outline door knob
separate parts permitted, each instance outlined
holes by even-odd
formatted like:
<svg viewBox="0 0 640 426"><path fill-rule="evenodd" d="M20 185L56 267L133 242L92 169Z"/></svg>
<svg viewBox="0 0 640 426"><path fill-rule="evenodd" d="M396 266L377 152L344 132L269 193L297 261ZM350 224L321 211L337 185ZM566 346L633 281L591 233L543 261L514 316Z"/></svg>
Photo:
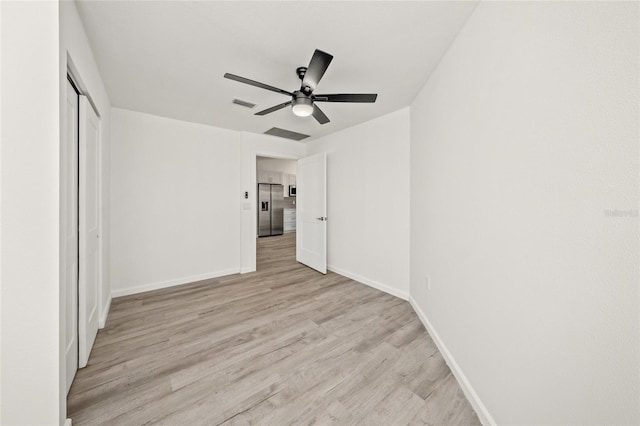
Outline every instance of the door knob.
<svg viewBox="0 0 640 426"><path fill-rule="evenodd" d="M326 221L328 219L325 217L319 217L315 219L322 221Z"/></svg>

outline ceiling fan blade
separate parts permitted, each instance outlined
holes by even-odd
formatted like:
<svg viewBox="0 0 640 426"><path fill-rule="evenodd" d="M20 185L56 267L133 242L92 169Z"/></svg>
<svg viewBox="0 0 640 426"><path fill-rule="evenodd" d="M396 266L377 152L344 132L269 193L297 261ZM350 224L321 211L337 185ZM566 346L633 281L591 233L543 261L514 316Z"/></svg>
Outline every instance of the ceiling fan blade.
<svg viewBox="0 0 640 426"><path fill-rule="evenodd" d="M237 81L243 83L275 92L290 96L292 96L292 93L275 87L249 79L232 74L226 72L224 75L225 78Z"/></svg>
<svg viewBox="0 0 640 426"><path fill-rule="evenodd" d="M314 105L313 113L312 114L315 119L321 124L325 124L331 121L329 119L325 114L317 105Z"/></svg>
<svg viewBox="0 0 640 426"><path fill-rule="evenodd" d="M302 87L309 87L311 92L314 90L323 76L333 58L333 56L320 50L316 49L306 70L302 83Z"/></svg>
<svg viewBox="0 0 640 426"><path fill-rule="evenodd" d="M291 105L292 101L288 101L288 102L283 103L258 112L253 115L258 115L262 116L268 114L286 107L290 105Z"/></svg>
<svg viewBox="0 0 640 426"><path fill-rule="evenodd" d="M363 103L374 103L377 98L377 94L320 94L313 97L314 101L319 102L340 102Z"/></svg>

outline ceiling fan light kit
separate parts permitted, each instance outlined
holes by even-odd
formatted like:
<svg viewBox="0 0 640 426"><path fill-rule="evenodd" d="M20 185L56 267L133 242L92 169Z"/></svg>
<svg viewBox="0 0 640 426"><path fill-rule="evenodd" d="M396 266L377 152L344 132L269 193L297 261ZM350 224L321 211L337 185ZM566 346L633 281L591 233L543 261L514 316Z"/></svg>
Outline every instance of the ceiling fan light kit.
<svg viewBox="0 0 640 426"><path fill-rule="evenodd" d="M308 67L297 67L296 73L302 82L300 89L295 91L291 92L229 73L225 73L224 77L233 80L278 93L290 96L291 100L255 113L255 115L266 115L291 105L294 115L302 117L312 116L321 124L327 124L330 120L314 102L344 102L367 103L374 103L377 98L377 94L346 94L314 95L313 92L333 59L332 55L316 49L312 57Z"/></svg>
<svg viewBox="0 0 640 426"><path fill-rule="evenodd" d="M294 92L294 97L292 100L292 111L296 116L305 117L312 115L314 108L312 99L306 96L300 92Z"/></svg>

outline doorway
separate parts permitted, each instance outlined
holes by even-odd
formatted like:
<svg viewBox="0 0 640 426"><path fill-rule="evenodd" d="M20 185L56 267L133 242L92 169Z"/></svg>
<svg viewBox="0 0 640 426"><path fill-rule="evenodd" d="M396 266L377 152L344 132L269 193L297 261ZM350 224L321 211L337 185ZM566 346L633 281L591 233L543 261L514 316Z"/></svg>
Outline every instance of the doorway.
<svg viewBox="0 0 640 426"><path fill-rule="evenodd" d="M296 189L297 161L263 156L256 156L256 180L255 184L257 200L256 225L256 269L260 270L266 268L275 263L287 259L295 263L296 239Z"/></svg>

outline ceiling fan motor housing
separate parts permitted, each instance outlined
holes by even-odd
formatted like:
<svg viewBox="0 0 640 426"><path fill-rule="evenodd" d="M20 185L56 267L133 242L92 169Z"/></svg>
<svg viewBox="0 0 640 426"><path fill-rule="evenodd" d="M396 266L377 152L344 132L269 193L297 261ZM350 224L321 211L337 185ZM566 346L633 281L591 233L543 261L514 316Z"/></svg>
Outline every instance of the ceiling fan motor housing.
<svg viewBox="0 0 640 426"><path fill-rule="evenodd" d="M299 67L296 69L296 73L301 81L304 81L304 78L308 68L306 67ZM311 94L313 90L312 91L311 87L302 85L301 90L303 92L307 95Z"/></svg>

